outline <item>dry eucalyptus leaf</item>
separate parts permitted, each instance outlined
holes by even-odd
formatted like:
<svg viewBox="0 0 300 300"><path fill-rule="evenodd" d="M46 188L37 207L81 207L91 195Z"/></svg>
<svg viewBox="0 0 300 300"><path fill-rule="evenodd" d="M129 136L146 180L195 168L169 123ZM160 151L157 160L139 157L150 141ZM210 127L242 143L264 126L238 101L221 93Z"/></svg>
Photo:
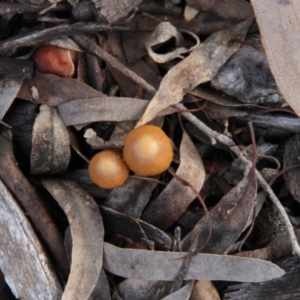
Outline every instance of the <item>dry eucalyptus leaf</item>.
<svg viewBox="0 0 300 300"><path fill-rule="evenodd" d="M130 177L123 185L119 187L112 190L109 196L106 200L105 205L113 209L126 214L133 217L139 218L142 212L149 201L151 196L154 189L157 185L157 182L153 181L142 180L135 178Z"/></svg>
<svg viewBox="0 0 300 300"><path fill-rule="evenodd" d="M281 1L276 1L275 3L271 0L264 1L252 0L252 4L260 31L262 41L271 70L277 85L282 95L299 117L300 115L299 97L300 91L299 79L300 73L300 54L299 56L300 43L299 0Z"/></svg>
<svg viewBox="0 0 300 300"><path fill-rule="evenodd" d="M243 40L253 19L252 17L245 21L227 29L215 33L208 37L205 41L192 51L190 55L175 66L165 75L161 82L159 89L150 102L144 114L138 123L137 126L143 125L151 120L163 109L171 105L179 103L187 92L202 83L209 81L215 76L222 65L227 61L229 57L239 49L240 44L232 42L235 40Z"/></svg>
<svg viewBox="0 0 300 300"><path fill-rule="evenodd" d="M189 205L196 197L196 195L190 187L181 183L177 179L173 178L167 186L155 200L150 204L142 215L142 219L162 229L166 229L174 223L186 209ZM176 172L177 175L192 185L198 192L201 188L205 179L205 172L202 160L195 146L187 133L184 130L180 148L180 164Z"/></svg>
<svg viewBox="0 0 300 300"><path fill-rule="evenodd" d="M182 259L188 254L185 252L168 252L128 249L119 248L108 243L104 243L104 256L103 265L106 270L116 275L127 278L173 281L180 269L182 264ZM285 272L273 263L261 260L224 255L204 254L198 254L193 257L188 271L184 280L217 280L247 282L259 282L266 281L283 276Z"/></svg>
<svg viewBox="0 0 300 300"><path fill-rule="evenodd" d="M141 100L132 98L115 97L111 97L93 98L87 99L83 97L82 99L72 101L65 103L60 104L58 107L59 112L64 122L67 126L100 121L125 121L138 120L143 113L149 102L145 100Z"/></svg>
<svg viewBox="0 0 300 300"><path fill-rule="evenodd" d="M5 280L16 298L29 299L46 299L61 299L62 289L48 258L45 254L45 252L32 227L24 213L20 208L4 184L0 180L0 223L1 233L0 256L0 267L5 276Z"/></svg>
<svg viewBox="0 0 300 300"><path fill-rule="evenodd" d="M181 31L189 36L195 40L195 45L191 47L187 48L187 42L185 42L184 37L179 30L176 29L171 23L167 22L161 22L156 28L151 35L149 40L147 41L145 45L149 55L155 62L160 63L165 63L173 59L178 58L183 58L182 54L188 53L197 47L200 43L198 36L191 32L187 31ZM165 54L161 54L157 53L153 50L173 39L175 39L175 44L176 48L173 50Z"/></svg>
<svg viewBox="0 0 300 300"><path fill-rule="evenodd" d="M192 281L187 284L183 286L183 287L176 291L161 299L164 300L189 300L191 295L191 293L193 289L194 281Z"/></svg>
<svg viewBox="0 0 300 300"><path fill-rule="evenodd" d="M66 171L68 167L71 155L69 134L65 125L58 114L56 109L46 105L40 105L40 112L36 119L33 127L31 159L31 174L49 174L62 173Z"/></svg>
<svg viewBox="0 0 300 300"><path fill-rule="evenodd" d="M108 281L104 270L101 267L101 271L98 280L94 289L88 300L97 300L101 299L105 300L109 300L111 299L110 294L110 289Z"/></svg>
<svg viewBox="0 0 300 300"><path fill-rule="evenodd" d="M102 266L102 257L104 230L100 213L97 205L93 199L86 191L81 188L74 182L69 180L56 179L43 179L42 183L55 199L62 208L67 216L70 226L72 238L72 258L71 269L67 284L62 299L64 300L83 299L87 299L95 288Z"/></svg>
<svg viewBox="0 0 300 300"><path fill-rule="evenodd" d="M62 103L78 99L99 98L106 97L103 93L95 90L88 85L75 79L71 78L62 78L55 75L49 74L44 74L36 72L35 71L35 75L29 80L24 80L23 84L18 94L18 98L27 100L31 101L35 103L39 103L46 104L50 106L56 106Z"/></svg>
<svg viewBox="0 0 300 300"><path fill-rule="evenodd" d="M203 250L201 251L211 253L223 253L233 245L243 231L253 210L257 187L256 175L251 171L242 181L228 192L219 202L216 206L209 211L209 215L211 220L212 232L209 242ZM203 217L196 225L192 231L183 239L183 249L186 249L190 247L196 238L199 239L198 244L200 248L206 240L209 233L209 224L207 217Z"/></svg>
<svg viewBox="0 0 300 300"><path fill-rule="evenodd" d="M286 169L293 166L297 166L298 164L298 167L292 169L285 172L284 173L284 178L288 189L296 201L300 202L300 189L299 185L300 171L299 164L300 166L300 159L299 161L300 153L300 134L296 134L296 135L290 138L286 144L285 147L283 159L284 165L284 169Z"/></svg>

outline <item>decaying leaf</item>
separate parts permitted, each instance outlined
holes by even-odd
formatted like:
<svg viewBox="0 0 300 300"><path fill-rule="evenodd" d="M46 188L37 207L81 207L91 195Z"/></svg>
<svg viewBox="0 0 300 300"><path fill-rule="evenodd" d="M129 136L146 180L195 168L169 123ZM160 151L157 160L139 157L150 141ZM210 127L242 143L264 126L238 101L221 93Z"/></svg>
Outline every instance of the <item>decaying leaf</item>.
<svg viewBox="0 0 300 300"><path fill-rule="evenodd" d="M209 211L209 215L211 220L212 231L210 239L207 245L202 250L203 252L216 253L223 253L228 249L229 249L242 233L252 212L256 196L257 184L255 175L253 172L249 172L242 181L229 191L219 202L216 206ZM209 223L207 218L203 217L194 228L192 232L187 235L183 241L183 249L188 249L197 237L198 241L199 248L205 243L209 233Z"/></svg>
<svg viewBox="0 0 300 300"><path fill-rule="evenodd" d="M182 99L185 93L202 83L209 81L215 76L219 69L227 60L230 56L238 50L240 46L238 43L234 43L233 40L243 40L253 19L252 17L245 21L227 29L215 33L208 37L205 41L192 51L190 55L179 63L168 72L162 80L159 89L152 99L137 126L143 125L151 120L163 109L171 105L179 103Z"/></svg>
<svg viewBox="0 0 300 300"><path fill-rule="evenodd" d="M49 260L45 253L43 248L28 220L24 213L20 208L13 197L4 184L0 180L0 223L1 233L0 256L0 267L5 276L5 281L7 282L15 297L25 299L61 299L62 289L56 276Z"/></svg>
<svg viewBox="0 0 300 300"><path fill-rule="evenodd" d="M177 179L173 178L166 188L162 192L147 208L142 215L142 219L162 229L166 229L174 223L186 209L191 202L196 198L196 196L192 189L188 186L181 184ZM176 174L194 187L198 192L201 188L205 179L205 172L201 157L192 141L186 132L184 130L180 148L180 164L177 170Z"/></svg>
<svg viewBox="0 0 300 300"><path fill-rule="evenodd" d="M58 114L56 109L46 105L40 105L40 112L35 121L33 128L31 162L31 174L48 174L61 173L66 171L68 167L71 155L69 134L65 125Z"/></svg>
<svg viewBox="0 0 300 300"><path fill-rule="evenodd" d="M103 265L106 270L121 277L141 279L173 281L181 266L182 260L187 254L186 252L169 252L153 251L130 249L123 249L108 243L104 243L104 258ZM266 261L261 260L224 255L206 254L198 254L193 257L188 271L184 280L191 280L196 279L233 281L244 282L258 282L265 281L280 277L284 275L284 271L274 264Z"/></svg>
<svg viewBox="0 0 300 300"><path fill-rule="evenodd" d="M300 151L300 134L295 134L292 138L291 137L287 143L286 142L285 148L283 160L284 160L284 168L287 169L287 168L295 166L300 165L300 159L299 161ZM300 189L299 185L300 167L296 167L289 170L288 170L284 174L286 185L288 189L296 201L300 202Z"/></svg>
<svg viewBox="0 0 300 300"><path fill-rule="evenodd" d="M300 92L299 78L300 74L300 58L299 60L300 38L299 9L298 0L282 1L278 1L275 3L271 0L264 1L252 0L251 2L253 7L258 25L261 33L262 41L271 70L277 85L282 95L295 112L300 116L299 96Z"/></svg>
<svg viewBox="0 0 300 300"><path fill-rule="evenodd" d="M150 39L145 44L148 53L153 60L158 63L165 63L175 58L182 58L182 54L190 52L197 47L200 43L199 37L191 32L183 31L186 34L190 35L195 41L195 45L191 47L187 48L185 45L184 37L179 30L176 29L171 23L167 22L161 22L156 28L151 35ZM175 43L176 47L174 50L164 54L155 53L154 49L173 39L175 39Z"/></svg>
<svg viewBox="0 0 300 300"><path fill-rule="evenodd" d="M90 196L73 181L67 180L43 179L42 183L57 201L67 215L70 225L72 240L72 254L71 271L63 295L62 299L66 300L77 299L87 299L95 288L102 266L102 255L104 230L100 213L96 204Z"/></svg>

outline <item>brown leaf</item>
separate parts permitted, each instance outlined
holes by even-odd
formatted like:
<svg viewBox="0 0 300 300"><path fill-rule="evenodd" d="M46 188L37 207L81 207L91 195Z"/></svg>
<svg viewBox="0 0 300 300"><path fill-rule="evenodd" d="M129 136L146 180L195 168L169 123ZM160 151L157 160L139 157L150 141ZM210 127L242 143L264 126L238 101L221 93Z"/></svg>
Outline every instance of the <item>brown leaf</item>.
<svg viewBox="0 0 300 300"><path fill-rule="evenodd" d="M256 178L252 171L248 173L240 183L230 190L219 202L214 208L209 211L209 215L212 223L212 233L208 245L201 251L211 253L224 253L236 241L243 231L253 210L257 187L257 183ZM207 217L203 217L196 225L190 234L186 236L183 242L183 249L190 247L193 242L197 237L199 240L198 245L201 246L206 240L209 233L209 222L207 221Z"/></svg>
<svg viewBox="0 0 300 300"><path fill-rule="evenodd" d="M254 18L250 18L245 21L227 29L213 34L205 40L205 41L192 51L190 55L179 63L168 72L162 80L159 89L149 104L144 114L138 123L137 126L143 125L151 120L163 109L171 105L179 103L182 99L186 92L194 88L201 83L211 80L216 74L222 65L226 62L229 57L239 49L240 45L232 41L236 39L243 40L251 23Z"/></svg>
<svg viewBox="0 0 300 300"><path fill-rule="evenodd" d="M173 178L171 181L158 197L150 204L142 215L142 219L162 229L166 229L174 223L186 209L191 202L197 197L190 187L182 184L177 179ZM198 192L201 188L205 179L205 172L202 160L195 146L187 133L184 130L180 148L180 164L176 172L177 175L194 186Z"/></svg>
<svg viewBox="0 0 300 300"><path fill-rule="evenodd" d="M29 299L60 299L62 294L62 289L51 264L47 256L30 223L24 213L20 208L13 197L3 183L0 180L0 224L1 232L0 255L0 267L5 276L5 280L16 298Z"/></svg>
<svg viewBox="0 0 300 300"><path fill-rule="evenodd" d="M274 2L270 0L265 1L253 0L251 2L253 7L258 25L261 33L262 41L271 70L280 91L284 98L297 114L300 117L299 95L300 91L299 79L300 73L300 66L299 55L300 43L299 8L299 4L297 0L285 1L280 1Z"/></svg>
<svg viewBox="0 0 300 300"><path fill-rule="evenodd" d="M43 179L42 183L55 199L67 215L70 226L72 237L72 257L71 270L65 290L62 299L66 300L81 299L87 299L95 288L102 266L102 257L104 230L100 213L96 203L88 194L73 181L67 180Z"/></svg>
<svg viewBox="0 0 300 300"><path fill-rule="evenodd" d="M179 30L178 30L172 25L168 22L161 22L156 28L151 35L149 40L145 44L148 53L153 60L158 63L165 63L169 61L178 57L182 57L182 54L190 52L197 47L200 43L199 37L191 32L185 31L183 33L190 35L191 38L195 40L195 45L187 49L184 44L184 37ZM165 45L163 44L173 39L175 39L176 48L169 52L164 54L156 53L152 50L160 46Z"/></svg>
<svg viewBox="0 0 300 300"><path fill-rule="evenodd" d="M66 171L68 167L71 155L70 146L70 141L68 132L56 109L45 105L40 105L40 112L35 121L33 128L31 162L31 174L48 174L61 173Z"/></svg>
<svg viewBox="0 0 300 300"><path fill-rule="evenodd" d="M168 252L128 249L124 249L116 247L108 243L104 243L104 258L103 265L106 270L116 275L127 278L173 281L176 275L180 269L182 264L182 259L188 253L184 252ZM184 280L191 280L196 279L233 281L244 282L258 282L265 281L280 277L284 275L284 271L272 263L265 261L247 258L243 258L226 255L202 254L198 254L193 257L188 271Z"/></svg>

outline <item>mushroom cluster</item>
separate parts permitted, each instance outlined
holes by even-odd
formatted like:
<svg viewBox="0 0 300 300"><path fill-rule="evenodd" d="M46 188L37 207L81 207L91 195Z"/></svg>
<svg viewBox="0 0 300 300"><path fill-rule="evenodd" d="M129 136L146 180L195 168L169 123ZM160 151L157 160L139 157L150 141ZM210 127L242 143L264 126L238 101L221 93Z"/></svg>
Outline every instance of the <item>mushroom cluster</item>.
<svg viewBox="0 0 300 300"><path fill-rule="evenodd" d="M171 142L163 130L158 127L151 125L144 125L132 130L126 137L124 142L123 157L120 153L110 150L105 150L96 154L91 160L88 169L90 177L94 183L103 188L110 189L122 185L127 179L129 175L129 169L140 176L153 176L161 173L168 169L173 157L173 152Z"/></svg>

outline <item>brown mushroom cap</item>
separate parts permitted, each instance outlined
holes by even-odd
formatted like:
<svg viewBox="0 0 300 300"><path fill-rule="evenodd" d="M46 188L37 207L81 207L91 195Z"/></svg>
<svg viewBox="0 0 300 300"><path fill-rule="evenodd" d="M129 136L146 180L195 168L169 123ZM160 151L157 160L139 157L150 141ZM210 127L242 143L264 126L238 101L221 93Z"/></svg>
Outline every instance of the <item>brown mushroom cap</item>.
<svg viewBox="0 0 300 300"><path fill-rule="evenodd" d="M167 135L158 127L151 125L143 125L131 131L125 139L123 153L124 159L129 168L130 169L137 174L143 176L151 176L159 174L168 169L173 157L173 151L171 143Z"/></svg>
<svg viewBox="0 0 300 300"><path fill-rule="evenodd" d="M124 162L121 154L115 151L111 150L104 150L104 151L97 153L90 161L88 168L89 175L92 181L99 186L106 189L111 189L119 186L123 184L127 179L129 175L129 170L125 162Z"/></svg>
<svg viewBox="0 0 300 300"><path fill-rule="evenodd" d="M71 57L70 51L66 49L51 45L42 45L36 49L33 55L33 59L35 63L36 69L39 72L44 73L48 73L56 75L62 77L71 77L74 75L75 69L73 61Z"/></svg>

